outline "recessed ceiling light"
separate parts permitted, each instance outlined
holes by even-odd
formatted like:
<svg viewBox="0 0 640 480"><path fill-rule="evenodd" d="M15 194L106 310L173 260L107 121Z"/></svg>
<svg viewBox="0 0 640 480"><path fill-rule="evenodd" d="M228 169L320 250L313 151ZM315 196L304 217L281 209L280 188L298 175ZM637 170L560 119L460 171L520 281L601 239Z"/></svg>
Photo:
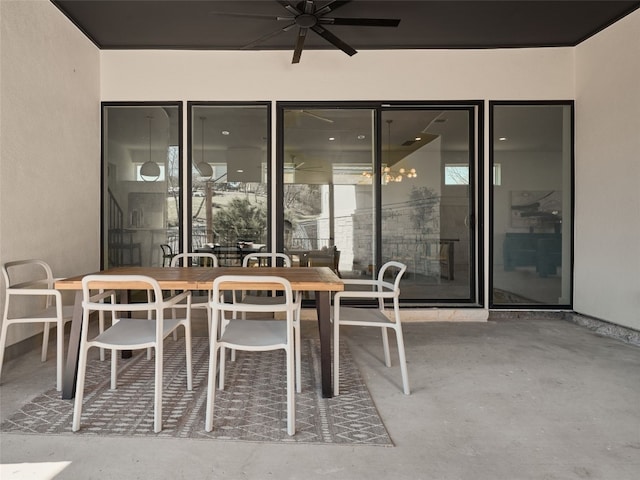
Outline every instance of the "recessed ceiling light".
<svg viewBox="0 0 640 480"><path fill-rule="evenodd" d="M415 141L419 141L423 139L420 137L415 137Z"/></svg>
<svg viewBox="0 0 640 480"><path fill-rule="evenodd" d="M226 130L222 130L224 131L221 131L221 134L226 136L230 135L230 132Z"/></svg>
<svg viewBox="0 0 640 480"><path fill-rule="evenodd" d="M238 173L244 173L244 170L240 169L235 171Z"/></svg>
<svg viewBox="0 0 640 480"><path fill-rule="evenodd" d="M362 134L358 135L357 138L358 140L362 140L366 138L366 136Z"/></svg>
<svg viewBox="0 0 640 480"><path fill-rule="evenodd" d="M335 141L335 137L329 137L329 141Z"/></svg>
<svg viewBox="0 0 640 480"><path fill-rule="evenodd" d="M499 137L499 141L506 141L507 139L507 137Z"/></svg>

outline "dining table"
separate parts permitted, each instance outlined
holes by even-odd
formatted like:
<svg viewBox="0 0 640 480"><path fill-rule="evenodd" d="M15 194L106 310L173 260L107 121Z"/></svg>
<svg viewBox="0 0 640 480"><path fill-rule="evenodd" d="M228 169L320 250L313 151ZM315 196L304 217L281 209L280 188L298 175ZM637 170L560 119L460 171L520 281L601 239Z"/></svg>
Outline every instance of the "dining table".
<svg viewBox="0 0 640 480"><path fill-rule="evenodd" d="M129 267L116 267L58 280L55 283L55 288L62 291L75 291L75 297L67 357L63 378L62 399L74 399L75 393L82 318L82 278L86 275L144 275L155 279L163 290L185 290L212 291L214 278L224 275L267 276L277 276L287 279L291 284L293 291L314 292L319 332L321 365L321 374L322 394L325 399L333 397L331 347L332 333L330 313L332 292L344 291L344 283L329 267L299 267L293 268L273 267ZM250 284L243 288L278 290L278 285ZM132 291L141 289L141 285L134 282L120 284L123 291ZM91 286L95 288L112 288L112 284L101 285L97 281ZM222 283L222 289L233 287Z"/></svg>

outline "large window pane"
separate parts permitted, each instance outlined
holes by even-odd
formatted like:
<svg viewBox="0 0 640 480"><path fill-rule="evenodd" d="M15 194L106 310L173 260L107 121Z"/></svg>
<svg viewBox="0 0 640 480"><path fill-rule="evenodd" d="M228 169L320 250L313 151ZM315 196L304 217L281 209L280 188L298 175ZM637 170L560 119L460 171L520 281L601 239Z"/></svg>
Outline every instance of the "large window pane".
<svg viewBox="0 0 640 480"><path fill-rule="evenodd" d="M238 265L244 252L268 249L269 237L268 205L269 193L268 187L269 129L269 106L265 104L239 105L190 104L191 140L191 247L192 251L211 251L217 255L222 265Z"/></svg>
<svg viewBox="0 0 640 480"><path fill-rule="evenodd" d="M467 108L459 109L411 109L403 110L382 110L381 227L381 244L382 262L397 260L405 263L408 267L402 282L401 299L413 301L441 301L468 302L477 300L473 288L475 267L472 263L473 233L473 165L474 153L471 148L472 110Z"/></svg>
<svg viewBox="0 0 640 480"><path fill-rule="evenodd" d="M374 113L373 109L341 108L307 109L285 108L283 112L284 126L284 185L283 189L284 241L285 250L292 255L296 265L327 266L333 268L344 277L371 275L374 262L374 220L373 186L371 177L374 161L374 140L373 133Z"/></svg>
<svg viewBox="0 0 640 480"><path fill-rule="evenodd" d="M103 266L108 267L127 265L156 266L162 265L162 251L160 245L169 244L176 248L178 244L180 219L180 146L179 123L181 116L180 104L142 104L132 105L104 103L103 108L103 179L105 187L103 191Z"/></svg>
<svg viewBox="0 0 640 480"><path fill-rule="evenodd" d="M492 207L492 239L493 245L492 294L491 299L494 306L535 305L546 306L571 305L571 284L572 166L572 104L501 104L497 101L492 107L492 145L494 166L500 166L500 184L493 184Z"/></svg>

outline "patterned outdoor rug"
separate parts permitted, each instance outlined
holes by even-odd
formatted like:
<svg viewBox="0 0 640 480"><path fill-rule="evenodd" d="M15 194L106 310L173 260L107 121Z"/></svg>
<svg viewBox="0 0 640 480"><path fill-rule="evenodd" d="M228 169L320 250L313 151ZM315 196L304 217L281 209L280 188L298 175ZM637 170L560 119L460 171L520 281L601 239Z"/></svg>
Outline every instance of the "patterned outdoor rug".
<svg viewBox="0 0 640 480"><path fill-rule="evenodd" d="M146 352L137 353L129 360L119 360L118 390L109 390L110 362L91 361L88 367L80 432L71 432L73 400L61 400L60 395L54 388L33 399L0 425L0 431L39 434L169 437L269 442L293 442L378 445L393 446L392 442L346 345L341 344L341 395L331 399L323 399L321 394L319 344L318 339L308 339L302 342L302 393L296 395L296 434L291 437L286 434L286 382L284 352L237 352L237 362L227 362L225 390L216 392L214 430L208 434L204 429L208 356L208 342L206 338L193 337L193 391L187 392L183 338L176 342L169 340L165 343L163 406L163 431L157 434L153 433L153 403L154 361L146 359Z"/></svg>

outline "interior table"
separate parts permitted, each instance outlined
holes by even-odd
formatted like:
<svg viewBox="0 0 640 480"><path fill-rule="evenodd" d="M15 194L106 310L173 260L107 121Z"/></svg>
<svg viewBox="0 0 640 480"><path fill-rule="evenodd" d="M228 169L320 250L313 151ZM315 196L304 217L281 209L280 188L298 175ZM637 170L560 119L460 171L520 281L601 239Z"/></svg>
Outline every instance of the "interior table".
<svg viewBox="0 0 640 480"><path fill-rule="evenodd" d="M222 275L243 275L256 276L273 275L285 278L290 282L294 291L315 291L315 298L320 340L322 393L325 398L333 397L331 369L331 343L332 333L330 317L330 307L331 293L344 290L344 282L328 267L302 267L298 268L266 267L257 268L247 267L219 267L215 268L203 267L117 267L94 273L100 275L145 275L156 279L163 290L211 290L214 279ZM68 353L63 380L62 399L70 399L74 397L77 377L77 367L82 319L82 278L86 275L81 275L56 281L55 288L59 290L75 290L74 310L69 341ZM139 290L142 286L134 282L122 285L123 290ZM265 284L252 286L256 289L264 289ZM277 285L270 286L266 288L277 290ZM102 288L98 282L94 288ZM111 288L105 284L103 288ZM252 288L251 284L244 287Z"/></svg>

